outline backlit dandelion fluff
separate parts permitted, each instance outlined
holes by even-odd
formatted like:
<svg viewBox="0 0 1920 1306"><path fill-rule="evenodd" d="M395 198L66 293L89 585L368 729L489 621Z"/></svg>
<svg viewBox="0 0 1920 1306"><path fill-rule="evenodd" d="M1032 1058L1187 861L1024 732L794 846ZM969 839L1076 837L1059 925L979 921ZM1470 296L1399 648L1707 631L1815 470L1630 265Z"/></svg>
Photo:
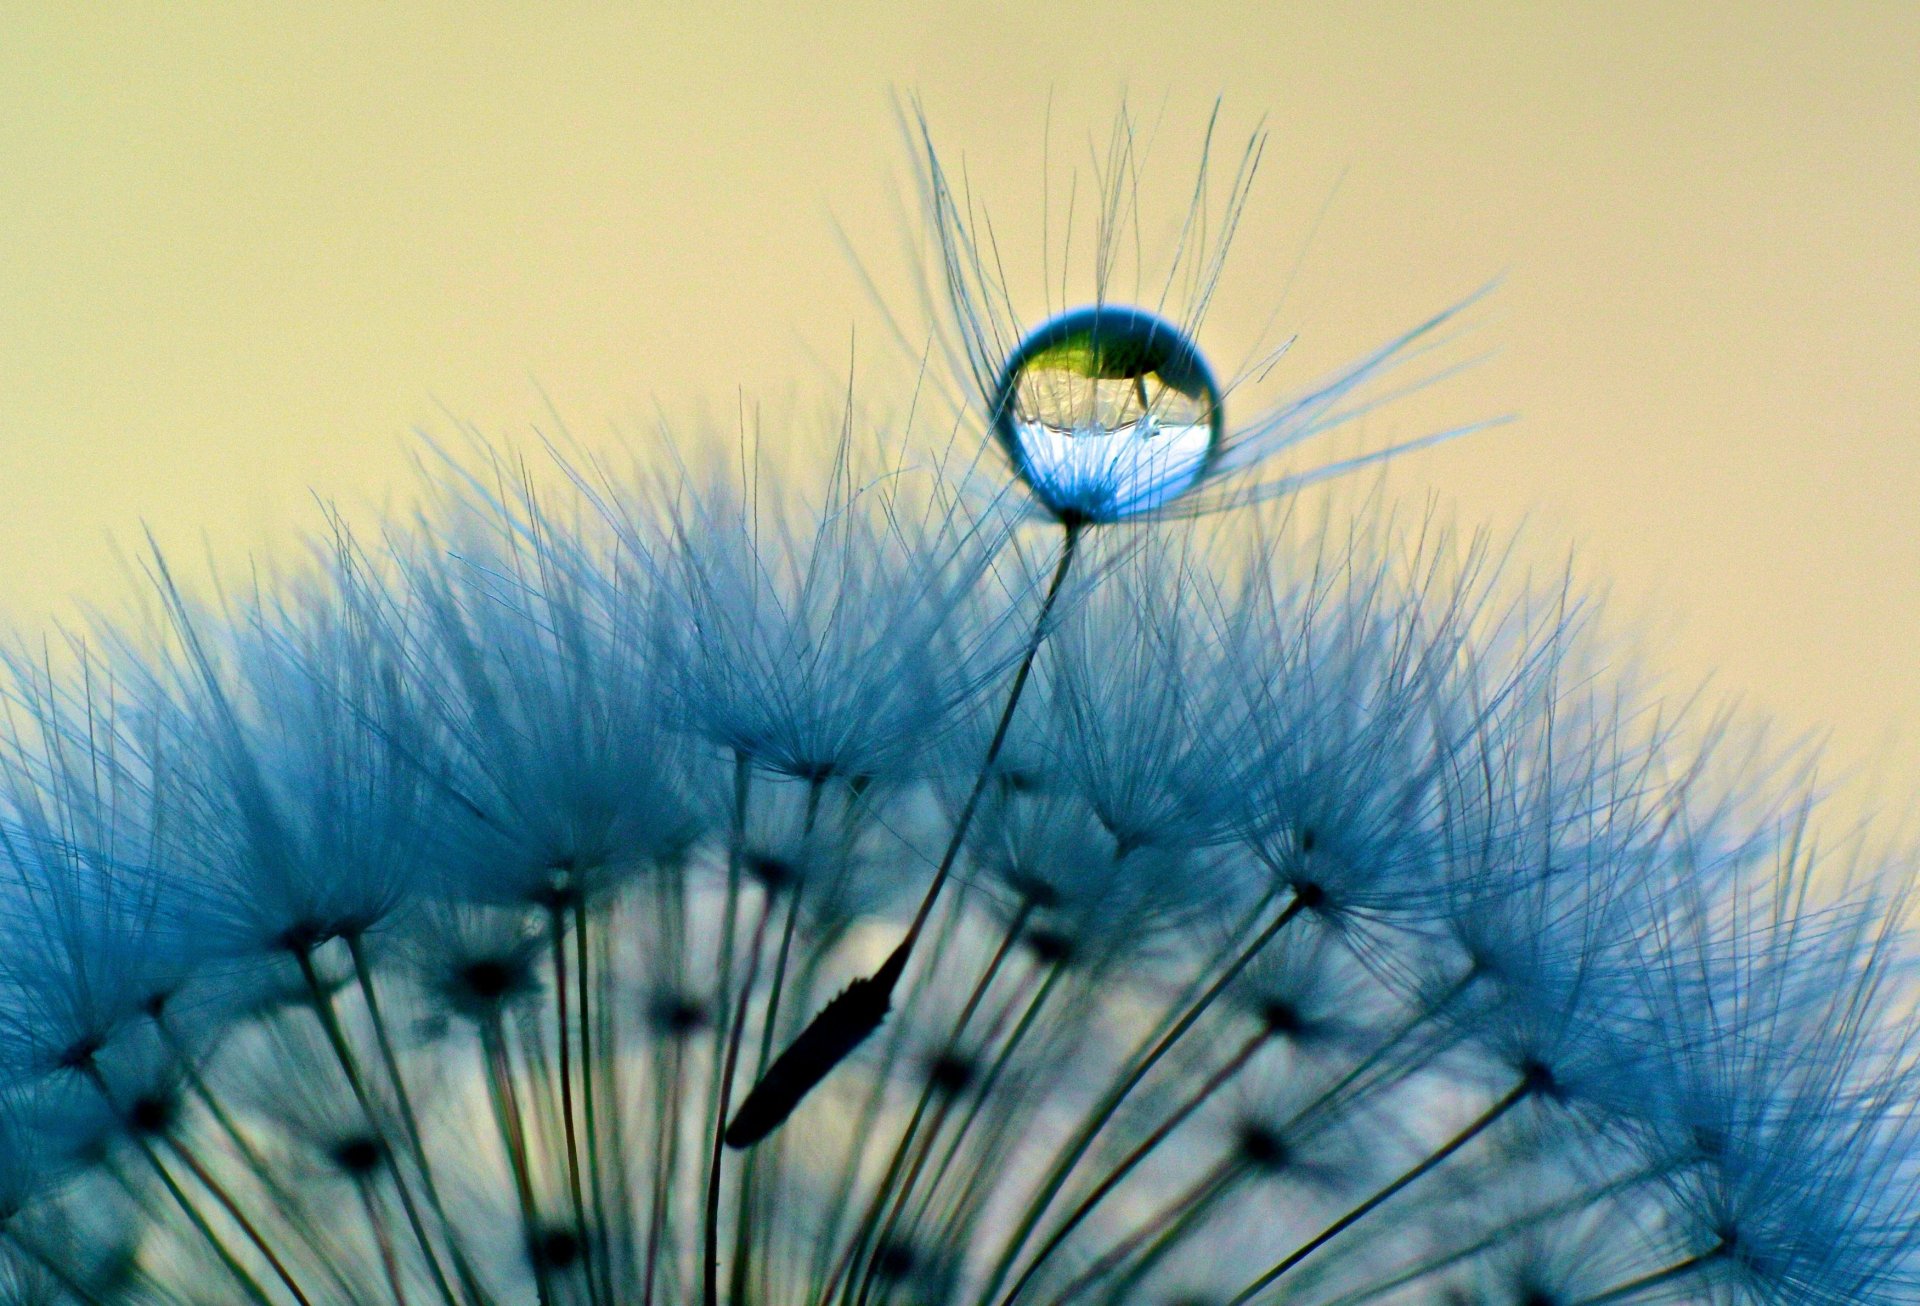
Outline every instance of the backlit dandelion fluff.
<svg viewBox="0 0 1920 1306"><path fill-rule="evenodd" d="M1857 833L1823 843L1805 760L1727 717L1664 701L1629 674L1577 591L1503 575L1498 544L1366 501L1313 518L1283 493L1353 462L1281 467L1275 458L1384 398L1374 383L1434 345L1449 314L1250 418L1198 348L1222 243L1193 208L1167 292L1115 299L1110 254L1135 180L1126 123L1106 157L1091 302L1019 317L936 160L925 166L973 445L1007 455L1016 497L910 432L872 441L849 415L827 462L746 455L724 472L676 446L663 476L564 465L551 488L495 452L439 459L429 508L364 540L331 521L307 563L201 596L156 552L154 618L11 650L0 705L0 1303L197 1306L529 1306L1125 1303L1884 1304L1920 1303L1920 1028L1913 1019L1912 858ZM1230 185L1229 233L1258 147Z"/></svg>

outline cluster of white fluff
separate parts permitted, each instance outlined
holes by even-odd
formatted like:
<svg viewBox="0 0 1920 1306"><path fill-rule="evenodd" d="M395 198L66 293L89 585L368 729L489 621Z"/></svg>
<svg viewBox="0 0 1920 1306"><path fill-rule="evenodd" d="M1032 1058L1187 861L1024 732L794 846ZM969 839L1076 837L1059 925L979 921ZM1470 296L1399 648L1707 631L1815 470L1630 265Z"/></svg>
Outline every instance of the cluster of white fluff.
<svg viewBox="0 0 1920 1306"><path fill-rule="evenodd" d="M1651 697L1615 664L1572 591L1516 583L1496 549L1373 506L1311 519L1298 502L1190 522L1041 524L928 453L862 458L848 435L833 458L645 479L579 471L540 491L515 465L446 463L436 507L369 544L336 525L311 566L196 600L155 555L153 618L11 657L0 769L0 1302L629 1306L641 1303L1477 1303L1534 1306L1690 1301L1796 1306L1920 1302L1920 1064L1906 941L1910 864L1818 837L1801 764L1721 719ZM835 993L905 959L880 1028L819 1063L784 1125L728 1148L728 1123ZM1300 436L1336 414L1296 400L1246 428ZM1335 404L1385 353L1315 392ZM968 357L996 348L973 317Z"/></svg>

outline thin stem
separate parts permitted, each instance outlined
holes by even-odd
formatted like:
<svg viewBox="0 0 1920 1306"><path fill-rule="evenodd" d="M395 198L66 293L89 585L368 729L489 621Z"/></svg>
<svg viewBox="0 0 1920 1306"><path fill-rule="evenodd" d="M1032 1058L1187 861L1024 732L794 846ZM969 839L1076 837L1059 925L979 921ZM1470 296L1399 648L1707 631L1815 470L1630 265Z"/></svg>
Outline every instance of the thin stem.
<svg viewBox="0 0 1920 1306"><path fill-rule="evenodd" d="M1431 1002L1410 1016L1375 1045L1364 1058L1295 1113L1287 1125L1291 1130L1333 1105L1364 1079L1364 1086L1354 1093L1355 1098L1378 1091L1383 1085L1407 1074L1410 1063L1395 1066L1387 1061L1402 1042L1439 1017L1472 986L1478 975L1470 970L1454 982Z"/></svg>
<svg viewBox="0 0 1920 1306"><path fill-rule="evenodd" d="M670 1197L679 1165L682 1108L688 1082L686 1071L687 1047L695 1032L673 1015L659 1032L669 1050L663 1058L657 1051L650 1055L653 1083L652 1105L654 1144L652 1153L653 1171L648 1195L647 1228L640 1269L643 1306L652 1306L661 1264L661 1252L671 1233ZM686 968L686 929L687 903L681 876L670 874L661 879L654 905L661 946L651 963L656 991L676 1006L689 1001ZM633 1228L630 1166L613 1166L629 1228ZM623 1113L615 1109L611 1116L616 1132L623 1131ZM712 1128L716 1117L709 1115L707 1125Z"/></svg>
<svg viewBox="0 0 1920 1306"><path fill-rule="evenodd" d="M366 1176L357 1176L355 1182L369 1225L373 1232L379 1256L396 1306L409 1306L404 1289L392 1242L370 1178Z"/></svg>
<svg viewBox="0 0 1920 1306"><path fill-rule="evenodd" d="M312 1306L310 1301L286 1266L232 1196L183 1144L169 1136L165 1140L174 1154L195 1178L212 1196L264 1258L279 1279L302 1306Z"/></svg>
<svg viewBox="0 0 1920 1306"><path fill-rule="evenodd" d="M754 1070L756 1080L764 1071L769 1060L799 918L804 878L793 881L770 982L770 992L762 1014L762 1027ZM762 1153L750 1152L743 1165L736 1209L735 1252L730 1274L730 1300L746 1301L756 1191L762 1180L761 1169ZM808 854L806 846L815 832L826 776L816 775L809 778L801 833L803 857Z"/></svg>
<svg viewBox="0 0 1920 1306"><path fill-rule="evenodd" d="M1212 1167L1180 1197L1172 1201L1146 1223L1105 1252L1061 1290L1050 1306L1061 1306L1087 1290L1104 1277L1125 1266L1125 1274L1105 1295L1108 1300L1125 1300L1134 1288L1168 1253L1183 1242L1198 1222L1211 1214L1223 1198L1245 1177L1245 1166L1238 1157L1230 1156Z"/></svg>
<svg viewBox="0 0 1920 1306"><path fill-rule="evenodd" d="M750 1147L778 1128L810 1093L885 1020L893 992L956 863L978 805L1007 736L1039 650L1048 632L1048 622L1076 555L1080 526L1067 524L1061 553L979 771L957 817L935 874L906 933L873 976L855 982L849 990L823 1008L749 1092L728 1131L728 1143L739 1148Z"/></svg>
<svg viewBox="0 0 1920 1306"><path fill-rule="evenodd" d="M1044 977L1026 1000L1021 1016L973 1095L973 1104L953 1140L956 1149L971 1127L984 1103L989 1099L1011 1059L1032 1029L1066 971L1065 967L1054 963L1046 969ZM949 1098L926 1135L911 1168L902 1182L891 1212L874 1243L875 1254L890 1241L942 1129L953 1099ZM1022 1002L1024 992L1017 992L993 1023L988 1041L998 1036L999 1027ZM1029 975L1022 985L1023 991L1034 976ZM871 1261L867 1270L870 1278L874 1265ZM931 1201L930 1189L925 1199Z"/></svg>
<svg viewBox="0 0 1920 1306"><path fill-rule="evenodd" d="M888 1196L908 1148L915 1136L919 1123L928 1111L937 1086L930 1075L923 1084L920 1096L907 1124L855 1238L822 1298L831 1296L841 1274L851 1266L870 1236L875 1212ZM990 960L976 980L947 1038L948 1048L958 1047L985 996L1002 969L1035 906L1026 899L1010 920Z"/></svg>
<svg viewBox="0 0 1920 1306"><path fill-rule="evenodd" d="M386 1144L385 1131L376 1113L357 1061L345 1036L330 996L323 987L314 966L310 948L295 948L293 954L308 989L313 1009L364 1117L384 1148ZM414 1237L421 1250L446 1306L456 1306L456 1299L441 1267L409 1189L399 1169L393 1169L395 1185Z"/></svg>
<svg viewBox="0 0 1920 1306"><path fill-rule="evenodd" d="M710 1065L712 1077L704 1135L709 1136L725 1124L725 1112L719 1097L719 1070L723 1063L730 1027L734 959L742 878L742 868L751 784L751 762L745 751L735 750L733 772L733 800L726 859L726 885L719 936L720 948L717 963L718 982L714 1002L714 1015Z"/></svg>
<svg viewBox="0 0 1920 1306"><path fill-rule="evenodd" d="M1000 1053L993 1068L973 1094L973 1104L950 1140L914 1216L914 1228L925 1215L1002 1070L1010 1057L1021 1030ZM1017 941L1033 908L1028 901L1016 912L993 959L975 987L948 1037L948 1045L957 1047L988 988L1002 966L1013 942ZM990 1026L989 1034L982 1042L982 1048L991 1043L1011 1009L1010 1005ZM922 1093L932 1090L930 1082ZM926 1145L930 1151L931 1138Z"/></svg>
<svg viewBox="0 0 1920 1306"><path fill-rule="evenodd" d="M616 1299L601 1158L595 1084L597 1071L610 1072L618 1057L617 1043L610 1035L611 1050L603 1052L604 1067L594 1059L593 1022L597 1015L591 1001L593 952L589 927L590 917L583 897L576 897L573 904L576 945L578 957L577 976L584 1120L596 1263L600 1269L602 1290L608 1300Z"/></svg>
<svg viewBox="0 0 1920 1306"><path fill-rule="evenodd" d="M1730 1249L1730 1244L1724 1239L1710 1248L1666 1267L1646 1274L1596 1295L1583 1299L1574 1306L1598 1306L1630 1298L1650 1289L1670 1282L1695 1272L1725 1255Z"/></svg>
<svg viewBox="0 0 1920 1306"><path fill-rule="evenodd" d="M177 1183L149 1142L143 1137L135 1135L134 1142L179 1207L249 1294L266 1306L268 1302L263 1290L239 1263ZM105 1078L96 1065L89 1061L81 1067L81 1073L110 1109L118 1113L119 1109Z"/></svg>
<svg viewBox="0 0 1920 1306"><path fill-rule="evenodd" d="M1237 1075L1274 1036L1264 1029L1248 1038L1232 1057L1210 1076L1132 1150L1083 1198L1036 1252L1009 1296L1013 1297L1099 1204L1152 1152L1215 1093Z"/></svg>
<svg viewBox="0 0 1920 1306"><path fill-rule="evenodd" d="M1596 1204L1648 1181L1667 1167L1654 1165L1611 1181L1595 1191L1581 1193L1510 1220L1474 1241L1412 1264L1394 1273L1393 1277L1347 1293L1327 1302L1322 1306L1360 1306L1475 1256L1523 1231L1558 1219Z"/></svg>
<svg viewBox="0 0 1920 1306"><path fill-rule="evenodd" d="M240 1264L181 1188L152 1147L143 1139L138 1141L138 1147L175 1202L249 1297L262 1306L272 1306L271 1301L259 1283Z"/></svg>
<svg viewBox="0 0 1920 1306"><path fill-rule="evenodd" d="M667 1230L669 1198L672 1176L678 1161L679 1109L684 1053L684 1040L673 1036L665 1085L658 1090L656 1099L657 1127L655 1149L655 1180L651 1197L643 1286L643 1305L651 1306L661 1246Z"/></svg>
<svg viewBox="0 0 1920 1306"><path fill-rule="evenodd" d="M1241 1306L1335 1238L1403 1190L1433 1170L1541 1088L1544 1084L1537 1074L1526 1075L1483 1113L1434 1152L1373 1194L1272 1267L1229 1301L1226 1306Z"/></svg>
<svg viewBox="0 0 1920 1306"><path fill-rule="evenodd" d="M204 1075L199 1071L189 1048L168 1019L159 1012L150 1017L180 1068L184 1082L238 1154L246 1168L287 1221L295 1236L311 1251L322 1270L343 1295L352 1296L346 1281L339 1268L341 1252L327 1230L314 1228L314 1222L300 1217L304 1208L294 1193L278 1178L219 1099Z"/></svg>
<svg viewBox="0 0 1920 1306"><path fill-rule="evenodd" d="M392 1089L412 1156L419 1170L426 1198L436 1217L467 1301L473 1302L487 1301L457 1236L455 1226L447 1214L428 1157L418 1119L388 1027L360 935L354 933L344 938L367 1011L385 1076ZM433 1266L437 1280L439 1276L437 1265Z"/></svg>
<svg viewBox="0 0 1920 1306"><path fill-rule="evenodd" d="M1168 1052L1235 981L1259 953L1307 907L1304 898L1296 895L1217 978L1134 1066L1115 1083L1091 1111L1072 1141L1056 1162L1038 1194L1030 1201L1020 1222L1006 1246L979 1300L983 1303L992 1300L1023 1247L1081 1159L1127 1097ZM1012 1302L1026 1281L1024 1276L1001 1300L1003 1306Z"/></svg>
<svg viewBox="0 0 1920 1306"><path fill-rule="evenodd" d="M771 890L762 901L751 938L746 971L737 1001L720 1081L718 1119L725 1120L742 1047L748 1005L757 976L772 908ZM719 1216L726 1131L716 1128L713 1134L707 1179L703 1265L704 1300L708 1306L718 1306Z"/></svg>
<svg viewBox="0 0 1920 1306"><path fill-rule="evenodd" d="M565 941L565 920L562 907L556 904L549 912L550 942L555 975L554 992L555 996L561 1107L570 1193L579 1244L590 1263L585 1268L589 1300L597 1304L599 1299L598 1282L593 1272L597 1269L597 1249L593 1246L587 1220L575 1120L569 1008L569 983Z"/></svg>
<svg viewBox="0 0 1920 1306"><path fill-rule="evenodd" d="M552 1302L545 1262L539 1250L540 1223L524 1129L500 1015L494 1010L480 1023L483 1058L496 1119L509 1162L522 1219L525 1242L534 1273L537 1295L543 1306Z"/></svg>
<svg viewBox="0 0 1920 1306"><path fill-rule="evenodd" d="M946 881L950 876L980 800L990 780L1039 651L1046 638L1048 620L1062 590L1077 551L1080 528L1072 523L1065 527L1062 550L1047 589L1030 638L1018 667L987 751L968 796L955 819L955 824L935 876L898 950L903 956L912 950Z"/></svg>

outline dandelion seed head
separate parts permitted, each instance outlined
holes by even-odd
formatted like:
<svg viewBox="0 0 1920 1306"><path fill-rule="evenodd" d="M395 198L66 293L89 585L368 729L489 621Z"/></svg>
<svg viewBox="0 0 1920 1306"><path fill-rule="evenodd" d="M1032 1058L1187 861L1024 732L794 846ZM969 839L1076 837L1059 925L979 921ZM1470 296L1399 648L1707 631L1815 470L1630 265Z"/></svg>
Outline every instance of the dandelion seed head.
<svg viewBox="0 0 1920 1306"><path fill-rule="evenodd" d="M1137 127L1124 116L1097 163L1093 281L1016 312L981 211L930 152L923 166L951 319L943 340L973 404L939 450L916 430L872 432L851 398L830 460L772 457L753 422L709 463L676 443L668 474L628 476L553 439L556 484L503 447L428 458L429 506L363 542L331 517L308 562L192 599L154 553L161 623L91 630L53 657L10 653L0 680L0 1297L37 1302L611 1306L615 1303L1373 1303L1905 1305L1920 1301L1920 1129L1911 854L1819 835L1811 765L1730 714L1678 704L1635 675L1575 587L1509 576L1505 543L1395 512L1379 493L1309 512L1288 491L1352 465L1278 460L1391 395L1382 382L1451 335L1447 312L1291 398L1260 400L1205 361L1206 309L1260 144L1213 204L1204 171L1165 280L1115 274L1139 188ZM958 445L1006 453L1030 512L983 483Z"/></svg>

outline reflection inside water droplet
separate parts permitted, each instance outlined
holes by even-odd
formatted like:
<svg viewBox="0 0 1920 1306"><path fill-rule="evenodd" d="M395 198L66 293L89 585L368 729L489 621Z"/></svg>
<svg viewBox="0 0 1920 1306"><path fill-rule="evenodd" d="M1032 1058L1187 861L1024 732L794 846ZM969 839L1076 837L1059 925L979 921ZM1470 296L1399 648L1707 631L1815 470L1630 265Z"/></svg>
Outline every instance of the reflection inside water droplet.
<svg viewBox="0 0 1920 1306"><path fill-rule="evenodd" d="M995 431L1034 493L1056 516L1069 521L1110 521L1163 505L1198 485L1217 450L1222 428L1220 394L1209 367L1191 339L1168 321L1139 308L1097 305L1065 312L1040 325L1023 340L1003 367L993 404Z"/></svg>

